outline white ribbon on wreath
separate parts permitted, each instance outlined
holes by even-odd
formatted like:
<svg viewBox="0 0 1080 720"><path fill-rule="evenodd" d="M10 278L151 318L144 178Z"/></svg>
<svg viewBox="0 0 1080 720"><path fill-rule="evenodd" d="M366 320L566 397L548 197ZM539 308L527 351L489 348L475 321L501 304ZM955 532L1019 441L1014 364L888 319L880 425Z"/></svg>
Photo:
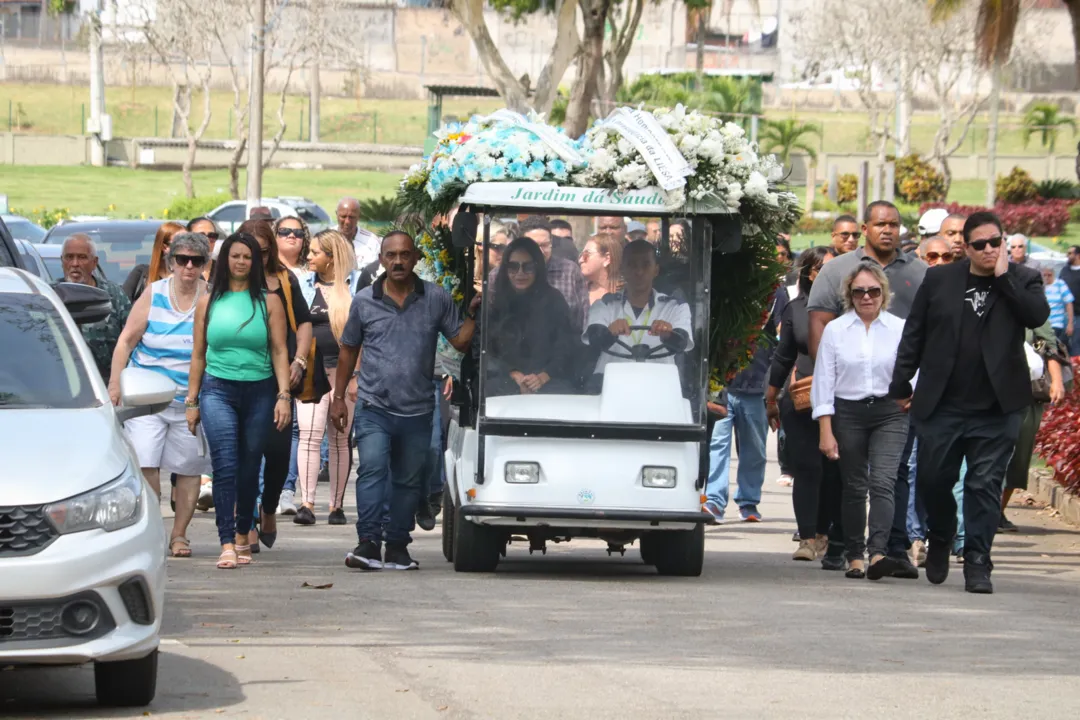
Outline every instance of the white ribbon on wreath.
<svg viewBox="0 0 1080 720"><path fill-rule="evenodd" d="M616 132L632 144L638 151L656 179L661 188L669 192L686 186L686 177L693 174L693 169L671 139L670 135L659 123L653 113L624 107L615 109L600 125Z"/></svg>
<svg viewBox="0 0 1080 720"><path fill-rule="evenodd" d="M543 122L538 118L530 119L520 113L503 108L485 117L482 122L500 123L518 127L534 135L560 158L571 167L583 166L585 158L571 145L571 141L554 127Z"/></svg>

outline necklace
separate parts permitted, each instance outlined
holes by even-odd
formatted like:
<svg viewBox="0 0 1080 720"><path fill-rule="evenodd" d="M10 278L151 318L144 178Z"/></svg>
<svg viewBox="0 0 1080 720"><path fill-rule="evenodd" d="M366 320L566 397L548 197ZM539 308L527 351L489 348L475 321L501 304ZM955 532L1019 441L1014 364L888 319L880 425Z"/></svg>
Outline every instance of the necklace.
<svg viewBox="0 0 1080 720"><path fill-rule="evenodd" d="M185 314L191 312L197 304L201 293L201 283L197 282L194 297L191 306L185 310L181 308L176 290L175 278L169 278L169 299L174 309L178 312Z"/></svg>

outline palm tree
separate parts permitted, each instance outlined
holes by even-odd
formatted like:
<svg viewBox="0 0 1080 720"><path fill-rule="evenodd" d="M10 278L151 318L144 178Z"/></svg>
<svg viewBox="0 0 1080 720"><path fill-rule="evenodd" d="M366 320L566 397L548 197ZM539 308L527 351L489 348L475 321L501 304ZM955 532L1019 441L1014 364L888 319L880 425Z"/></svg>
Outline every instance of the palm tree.
<svg viewBox="0 0 1080 720"><path fill-rule="evenodd" d="M1023 120L1024 130L1024 143L1026 148L1032 134L1039 134L1042 146L1049 149L1050 154L1054 152L1058 135L1062 127L1070 127L1075 132L1077 128L1076 121L1072 118L1062 115L1059 105L1048 103L1035 103L1026 113Z"/></svg>
<svg viewBox="0 0 1080 720"><path fill-rule="evenodd" d="M788 118L783 120L765 120L760 136L759 143L763 151L775 153L780 162L784 167L789 165L791 154L795 151L801 151L810 157L812 161L817 162L817 153L815 149L807 140L808 136L817 136L820 141L822 134L822 128L814 123L803 123L794 118Z"/></svg>

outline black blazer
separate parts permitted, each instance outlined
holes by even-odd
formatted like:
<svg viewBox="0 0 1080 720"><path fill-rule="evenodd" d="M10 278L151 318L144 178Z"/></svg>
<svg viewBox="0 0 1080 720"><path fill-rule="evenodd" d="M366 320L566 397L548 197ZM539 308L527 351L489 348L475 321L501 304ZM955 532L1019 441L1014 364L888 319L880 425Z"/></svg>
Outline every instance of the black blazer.
<svg viewBox="0 0 1080 720"><path fill-rule="evenodd" d="M893 398L904 399L912 396L911 380L918 369L919 378L912 402L911 412L916 419L925 420L937 409L952 372L958 347L970 262L966 259L958 263L930 268L915 296L898 351L890 393ZM981 341L983 355L993 391L1003 412L1008 413L1025 408L1032 403L1030 376L1024 348L1025 330L1037 328L1048 319L1050 311L1040 274L1026 267L1011 264L1006 274L996 278L986 313Z"/></svg>

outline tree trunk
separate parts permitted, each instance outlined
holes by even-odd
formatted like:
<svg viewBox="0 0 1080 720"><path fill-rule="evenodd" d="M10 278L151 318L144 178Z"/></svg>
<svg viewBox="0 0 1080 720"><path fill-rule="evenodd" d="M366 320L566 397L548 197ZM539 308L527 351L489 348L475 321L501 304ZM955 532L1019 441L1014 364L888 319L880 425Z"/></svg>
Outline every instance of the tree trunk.
<svg viewBox="0 0 1080 720"><path fill-rule="evenodd" d="M484 4L483 0L453 0L450 6L452 12L472 38L474 46L487 72L488 77L492 82L509 109L525 113L528 108L528 100L526 91L521 82L515 77L503 58L490 34L483 15Z"/></svg>
<svg viewBox="0 0 1080 720"><path fill-rule="evenodd" d="M239 169L246 146L246 134L239 138L237 146L230 158L228 171L229 175L229 189L230 197L234 200L240 199L239 192Z"/></svg>
<svg viewBox="0 0 1080 720"><path fill-rule="evenodd" d="M558 9L556 20L556 38L549 57L536 82L532 106L538 113L549 113L557 95L560 82L573 61L580 44L576 22L579 0L564 0Z"/></svg>
<svg viewBox="0 0 1080 720"><path fill-rule="evenodd" d="M614 23L615 17L611 18L611 25L613 26L612 45L605 54L606 71L603 75L603 83L600 93L605 115L615 106L617 95L625 80L623 68L633 44L634 34L639 26L645 0L629 0L630 4L623 8L624 14L620 23Z"/></svg>
<svg viewBox="0 0 1080 720"><path fill-rule="evenodd" d="M1080 0L1063 0L1069 13L1071 22L1074 45L1074 69L1075 75L1074 88L1080 91Z"/></svg>
<svg viewBox="0 0 1080 720"><path fill-rule="evenodd" d="M599 70L603 62L603 48L605 24L612 0L586 0L581 4L584 31L580 54L577 60L577 71L568 106L564 127L568 135L573 138L581 136L588 127L591 105L597 91Z"/></svg>
<svg viewBox="0 0 1080 720"><path fill-rule="evenodd" d="M697 14L696 41L696 88L699 92L703 90L704 86L704 61L705 49L706 23L708 15L706 9L698 9Z"/></svg>
<svg viewBox="0 0 1080 720"><path fill-rule="evenodd" d="M990 109L990 119L987 140L987 172L986 207L991 208L996 204L996 158L1000 103L1000 94L1002 78L1002 67L1000 61L995 60L991 72L991 92L989 101Z"/></svg>
<svg viewBox="0 0 1080 720"><path fill-rule="evenodd" d="M319 133L321 111L320 104L321 97L320 76L319 60L318 56L309 70L309 142L320 142Z"/></svg>
<svg viewBox="0 0 1080 720"><path fill-rule="evenodd" d="M184 162L182 166L182 175L187 198L195 198L195 192L192 173L197 151L197 139L193 134L189 134L188 141L188 147Z"/></svg>

